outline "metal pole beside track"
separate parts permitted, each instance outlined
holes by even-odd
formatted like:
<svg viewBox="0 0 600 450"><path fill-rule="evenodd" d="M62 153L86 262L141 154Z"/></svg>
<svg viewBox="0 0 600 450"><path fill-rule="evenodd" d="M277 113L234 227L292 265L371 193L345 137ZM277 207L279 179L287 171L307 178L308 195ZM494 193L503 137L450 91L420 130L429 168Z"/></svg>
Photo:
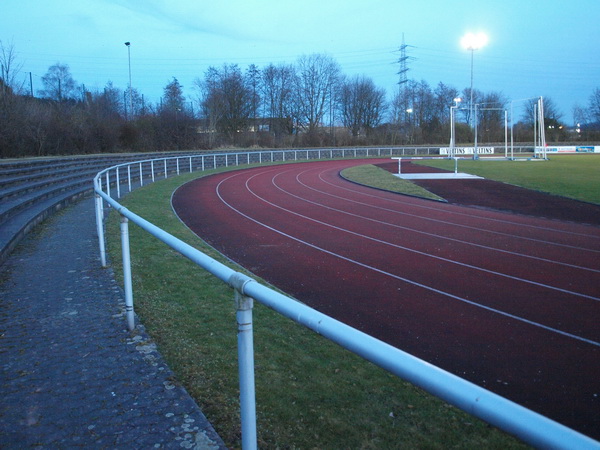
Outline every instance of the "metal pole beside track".
<svg viewBox="0 0 600 450"><path fill-rule="evenodd" d="M103 214L103 200L101 196L96 192L95 199L95 207L96 221L97 233L99 242L100 258L102 268L107 266L106 258L105 239L104 235ZM101 189L101 178L97 177L94 181L95 187L98 193Z"/></svg>
<svg viewBox="0 0 600 450"><path fill-rule="evenodd" d="M132 283L130 251L128 223L129 221L127 217L121 216L120 230L121 232L122 256L123 264L124 288L125 293L126 313L127 322L129 331L133 331L135 327L135 321L133 307L133 298Z"/></svg>
<svg viewBox="0 0 600 450"><path fill-rule="evenodd" d="M244 450L257 448L257 433L255 383L254 351L253 346L253 323L252 312L254 300L243 293L244 285L254 280L239 273L233 273L229 279L229 284L233 286L235 290L236 315L238 331L238 363L240 394L240 405L242 436L242 446Z"/></svg>
<svg viewBox="0 0 600 450"><path fill-rule="evenodd" d="M120 186L120 179L119 172L119 168L117 165L116 170L116 180L117 194L117 198L121 199Z"/></svg>
<svg viewBox="0 0 600 450"><path fill-rule="evenodd" d="M131 173L131 165L127 165L128 183L128 191L131 192L132 190Z"/></svg>

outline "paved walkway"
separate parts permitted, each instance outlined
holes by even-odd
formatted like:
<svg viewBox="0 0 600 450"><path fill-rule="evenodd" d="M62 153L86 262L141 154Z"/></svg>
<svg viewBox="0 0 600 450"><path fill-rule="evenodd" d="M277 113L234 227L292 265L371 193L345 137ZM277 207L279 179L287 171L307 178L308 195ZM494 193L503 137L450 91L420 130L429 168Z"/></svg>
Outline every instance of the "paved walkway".
<svg viewBox="0 0 600 450"><path fill-rule="evenodd" d="M0 449L41 448L224 448L223 443L187 392L173 380L173 375L142 328L133 334L127 332L121 291L113 279L111 271L100 267L95 229L92 199L85 199L53 217L27 238L0 269Z"/></svg>

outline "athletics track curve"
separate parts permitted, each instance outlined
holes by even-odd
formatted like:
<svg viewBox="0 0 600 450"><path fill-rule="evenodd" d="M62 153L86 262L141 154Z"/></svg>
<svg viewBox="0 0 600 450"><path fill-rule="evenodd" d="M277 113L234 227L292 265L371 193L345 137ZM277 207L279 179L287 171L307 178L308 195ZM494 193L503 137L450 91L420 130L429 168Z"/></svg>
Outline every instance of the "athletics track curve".
<svg viewBox="0 0 600 450"><path fill-rule="evenodd" d="M248 169L202 177L179 188L173 196L173 207L182 221L202 239L242 266L310 306L446 370L593 437L600 437L600 227L434 202L372 189L343 180L338 173L346 167L387 160L300 163Z"/></svg>

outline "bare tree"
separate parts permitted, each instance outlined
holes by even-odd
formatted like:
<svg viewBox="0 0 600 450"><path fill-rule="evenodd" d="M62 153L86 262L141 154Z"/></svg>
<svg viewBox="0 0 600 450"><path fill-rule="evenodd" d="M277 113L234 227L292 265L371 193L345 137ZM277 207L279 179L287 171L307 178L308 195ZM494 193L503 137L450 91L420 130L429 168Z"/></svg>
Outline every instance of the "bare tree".
<svg viewBox="0 0 600 450"><path fill-rule="evenodd" d="M478 106L478 130L482 142L498 142L504 140L504 111L507 109L509 101L502 93L493 91L482 95L481 102Z"/></svg>
<svg viewBox="0 0 600 450"><path fill-rule="evenodd" d="M43 97L49 98L61 102L64 100L76 98L77 92L77 87L76 83L72 77L70 72L69 65L57 63L54 65L50 66L46 74L42 78L44 89L40 90L39 94Z"/></svg>
<svg viewBox="0 0 600 450"><path fill-rule="evenodd" d="M589 99L588 114L591 121L600 124L600 88L596 88L591 95Z"/></svg>
<svg viewBox="0 0 600 450"><path fill-rule="evenodd" d="M260 103L261 74L259 68L255 64L251 64L246 70L245 77L245 82L251 93L250 108L250 117L254 123L252 125L255 138L256 141L256 134L259 128L257 123L258 111Z"/></svg>
<svg viewBox="0 0 600 450"><path fill-rule="evenodd" d="M297 111L293 88L296 84L296 73L294 67L290 65L283 65L275 66L271 64L262 70L262 84L265 108L265 112L269 120L269 128L271 132L277 136L284 133L289 134L293 133L295 120L297 116Z"/></svg>
<svg viewBox="0 0 600 450"><path fill-rule="evenodd" d="M229 65L225 64L221 69L210 67L206 73L203 82L196 81L202 86L203 96L203 109L208 118L210 123L215 125L217 131L224 133L232 140L236 142L238 133L246 130L252 109L252 89L247 85L239 67L235 64Z"/></svg>
<svg viewBox="0 0 600 450"><path fill-rule="evenodd" d="M225 107L222 93L219 87L219 81L220 77L219 70L211 65L204 74L204 79L196 78L194 84L199 92L198 100L201 112L205 122L204 126L202 127L209 137L208 145L211 149L214 145L215 135L217 131L217 124L223 116Z"/></svg>
<svg viewBox="0 0 600 450"><path fill-rule="evenodd" d="M162 110L161 112L168 112L172 114L179 113L183 112L185 108L185 98L183 94L183 87L175 77L173 77L172 81L168 83L165 87L163 91Z"/></svg>
<svg viewBox="0 0 600 450"><path fill-rule="evenodd" d="M559 111L557 106L551 97L544 96L543 99L544 119L549 126L558 125L561 121L562 117L562 113ZM538 100L534 99L525 103L524 109L523 122L530 125L533 125L534 119L534 113Z"/></svg>
<svg viewBox="0 0 600 450"><path fill-rule="evenodd" d="M8 95L10 93L18 94L22 93L24 83L23 81L19 82L18 79L23 63L17 63L17 56L13 42L5 45L0 39L0 95Z"/></svg>
<svg viewBox="0 0 600 450"><path fill-rule="evenodd" d="M387 106L385 100L385 90L377 88L371 79L363 76L357 76L342 84L340 98L340 107L342 114L342 120L344 124L351 132L354 137L358 136L362 129L368 136L373 129L380 124L385 110Z"/></svg>
<svg viewBox="0 0 600 450"><path fill-rule="evenodd" d="M440 81L433 93L434 95L434 110L433 115L443 124L449 122L449 116L450 106L454 104L454 99L459 97L459 91L454 87L447 85Z"/></svg>
<svg viewBox="0 0 600 450"><path fill-rule="evenodd" d="M120 115L124 104L123 95L119 89L115 87L110 80L106 85L101 93L95 93L92 97L94 105L103 116Z"/></svg>
<svg viewBox="0 0 600 450"><path fill-rule="evenodd" d="M158 136L165 148L173 148L180 149L192 145L193 136L191 111L186 106L185 98L183 94L183 87L179 82L175 76L164 88L163 92L162 103L159 112Z"/></svg>
<svg viewBox="0 0 600 450"><path fill-rule="evenodd" d="M411 113L413 126L421 131L426 128L430 127L435 118L435 100L434 95L428 83L424 79L421 82L413 83L412 90L412 101L411 103L413 112Z"/></svg>
<svg viewBox="0 0 600 450"><path fill-rule="evenodd" d="M572 110L574 121L576 124L581 125L586 124L590 121L589 114L590 114L588 110L578 104L574 105Z"/></svg>
<svg viewBox="0 0 600 450"><path fill-rule="evenodd" d="M299 109L301 123L307 130L310 133L314 132L322 123L326 108L329 105L331 97L335 92L335 88L339 80L340 74L340 68L338 64L332 57L322 54L311 54L313 55L300 57L297 62L297 77L296 92Z"/></svg>
<svg viewBox="0 0 600 450"><path fill-rule="evenodd" d="M463 112L464 122L473 125L472 118L472 114L474 114L474 105L482 102L483 92L477 89L473 89L472 99L473 101L473 105L469 104L471 100L471 88L465 88L463 91L462 98L463 100L461 109L459 110Z"/></svg>

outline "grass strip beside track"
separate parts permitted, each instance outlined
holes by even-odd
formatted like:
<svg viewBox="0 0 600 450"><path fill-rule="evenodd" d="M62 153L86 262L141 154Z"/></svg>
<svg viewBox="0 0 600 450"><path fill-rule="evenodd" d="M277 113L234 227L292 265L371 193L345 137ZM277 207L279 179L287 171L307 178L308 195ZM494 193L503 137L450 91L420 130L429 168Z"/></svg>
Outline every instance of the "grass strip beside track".
<svg viewBox="0 0 600 450"><path fill-rule="evenodd" d="M345 178L356 183L380 189L407 195L434 200L443 201L442 198L411 182L411 181L402 179L385 170L370 164L366 165L358 166L347 168L340 173Z"/></svg>
<svg viewBox="0 0 600 450"><path fill-rule="evenodd" d="M486 160L485 156L477 160L458 160L458 171L480 176L491 180L500 181L530 189L536 190L592 203L600 204L600 154L575 154L573 155L549 155L549 159L545 161L534 161ZM416 160L412 163L454 171L454 161L445 159L439 160Z"/></svg>
<svg viewBox="0 0 600 450"><path fill-rule="evenodd" d="M258 432L260 448L449 448L521 448L518 441L365 361L257 303L254 312ZM196 400L227 445L234 448L240 446L236 335L236 324L232 290L133 224L130 228L134 299L136 312L176 376ZM156 225L226 264L233 265L185 227L173 213L170 202L172 192L180 185L199 175L190 174L157 182L135 191L122 200L122 204ZM121 275L119 217L113 212L107 223L108 252L117 276Z"/></svg>

